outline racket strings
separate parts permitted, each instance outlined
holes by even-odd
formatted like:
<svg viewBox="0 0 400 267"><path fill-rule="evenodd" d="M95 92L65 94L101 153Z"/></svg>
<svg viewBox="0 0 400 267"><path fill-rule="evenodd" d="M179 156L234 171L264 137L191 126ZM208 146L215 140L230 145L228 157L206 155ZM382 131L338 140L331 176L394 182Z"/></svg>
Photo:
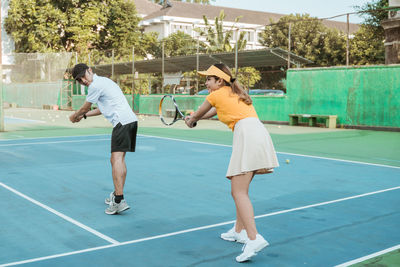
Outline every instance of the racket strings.
<svg viewBox="0 0 400 267"><path fill-rule="evenodd" d="M160 115L165 124L172 124L175 120L177 116L177 111L173 100L171 97L167 96L168 97L164 97L162 102L161 105L161 111Z"/></svg>

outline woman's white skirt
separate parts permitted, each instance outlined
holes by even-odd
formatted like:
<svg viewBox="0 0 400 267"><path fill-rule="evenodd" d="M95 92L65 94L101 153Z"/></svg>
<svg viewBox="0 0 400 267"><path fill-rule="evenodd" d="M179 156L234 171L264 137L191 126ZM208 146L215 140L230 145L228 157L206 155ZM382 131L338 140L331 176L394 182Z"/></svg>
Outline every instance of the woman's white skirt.
<svg viewBox="0 0 400 267"><path fill-rule="evenodd" d="M255 174L264 174L273 172L273 168L278 167L279 165L274 147L270 136L267 130L258 118L250 117L240 120L235 124L233 138L232 153L226 177L230 179L231 177L249 172L255 172Z"/></svg>

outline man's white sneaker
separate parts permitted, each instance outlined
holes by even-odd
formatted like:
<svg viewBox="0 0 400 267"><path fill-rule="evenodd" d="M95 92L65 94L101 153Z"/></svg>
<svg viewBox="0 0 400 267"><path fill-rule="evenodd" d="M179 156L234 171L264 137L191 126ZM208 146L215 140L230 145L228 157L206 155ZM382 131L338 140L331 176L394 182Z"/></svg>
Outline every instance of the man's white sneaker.
<svg viewBox="0 0 400 267"><path fill-rule="evenodd" d="M111 201L115 198L114 191L110 193L109 197L105 199L105 204L109 205Z"/></svg>
<svg viewBox="0 0 400 267"><path fill-rule="evenodd" d="M255 240L248 240L246 244L245 243L242 249L243 253L236 257L236 261L239 262L243 262L248 260L254 256L258 254L256 253L260 251L264 248L270 244L260 235L258 233Z"/></svg>
<svg viewBox="0 0 400 267"><path fill-rule="evenodd" d="M238 234L235 230L235 226L227 232L225 233L223 233L219 236L224 240L234 242L242 243L246 243L246 242L248 239L246 230L244 229L239 233Z"/></svg>
<svg viewBox="0 0 400 267"><path fill-rule="evenodd" d="M120 213L130 208L124 199L119 203L116 203L113 198L113 200L109 205L109 206L105 211L105 213L111 215Z"/></svg>

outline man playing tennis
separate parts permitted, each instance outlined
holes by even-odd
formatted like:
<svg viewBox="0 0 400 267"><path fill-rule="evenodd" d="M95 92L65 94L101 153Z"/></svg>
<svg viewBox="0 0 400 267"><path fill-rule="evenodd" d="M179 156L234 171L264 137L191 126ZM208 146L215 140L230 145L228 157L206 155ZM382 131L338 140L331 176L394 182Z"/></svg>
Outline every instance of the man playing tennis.
<svg viewBox="0 0 400 267"><path fill-rule="evenodd" d="M241 254L236 257L237 262L243 262L248 260L254 256L269 244L258 232L255 224L253 207L248 194L249 190L249 185L256 174L264 174L273 172L273 168L279 166L273 144L269 134L264 126L259 119L252 103L252 100L242 86L232 76L230 69L225 64L214 64L207 71L199 72L200 75L207 76L206 81L206 85L210 92L206 99L196 112L190 116L186 116L185 121L188 126L192 128L197 120L210 118L217 115L219 120L227 125L234 132L231 158L226 176L231 182L231 191L236 207L236 222L233 228L226 233L222 233L220 237L225 240L234 242L245 243Z"/></svg>
<svg viewBox="0 0 400 267"><path fill-rule="evenodd" d="M114 190L104 202L109 205L105 212L107 214L118 214L130 208L124 199L123 191L126 178L127 170L125 160L126 151L135 152L137 128L137 117L131 109L126 99L119 86L109 78L98 76L91 71L93 70L85 64L80 63L74 66L72 73L74 79L82 85L88 86L88 94L85 102L80 109L70 116L70 121L73 123L79 122L82 118L86 119L88 117L103 114L110 122L113 126L111 141L111 156L112 174L114 186ZM98 108L91 110L92 104L97 104Z"/></svg>

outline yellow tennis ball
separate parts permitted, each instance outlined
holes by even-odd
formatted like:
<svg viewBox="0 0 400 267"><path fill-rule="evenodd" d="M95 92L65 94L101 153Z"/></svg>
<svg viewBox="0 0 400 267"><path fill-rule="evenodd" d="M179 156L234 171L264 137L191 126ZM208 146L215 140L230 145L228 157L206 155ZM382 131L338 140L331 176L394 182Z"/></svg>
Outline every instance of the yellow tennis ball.
<svg viewBox="0 0 400 267"><path fill-rule="evenodd" d="M289 164L290 162L290 160L288 159L286 159L286 163Z"/></svg>

